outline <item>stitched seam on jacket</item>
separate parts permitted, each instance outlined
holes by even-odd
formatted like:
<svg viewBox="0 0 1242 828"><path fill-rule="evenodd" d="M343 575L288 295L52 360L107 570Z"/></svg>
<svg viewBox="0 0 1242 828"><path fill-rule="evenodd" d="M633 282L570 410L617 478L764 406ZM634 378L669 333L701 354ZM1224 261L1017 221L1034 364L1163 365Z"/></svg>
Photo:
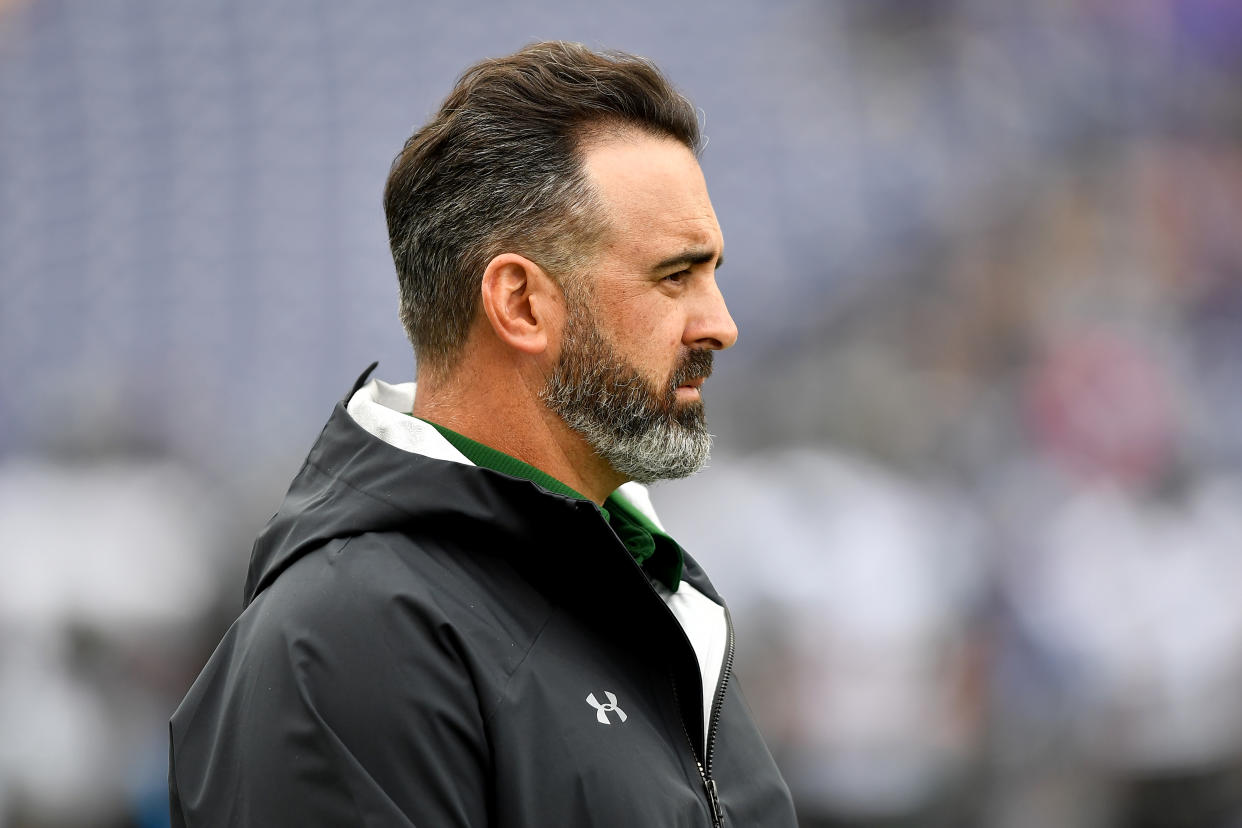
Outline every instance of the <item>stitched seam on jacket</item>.
<svg viewBox="0 0 1242 828"><path fill-rule="evenodd" d="M521 659L515 665L506 677L505 682L496 698L492 710L485 715L484 724L489 725L496 714L499 710L513 679L526 661L547 628L554 614L554 609L550 607L547 614L538 631L532 639Z"/></svg>

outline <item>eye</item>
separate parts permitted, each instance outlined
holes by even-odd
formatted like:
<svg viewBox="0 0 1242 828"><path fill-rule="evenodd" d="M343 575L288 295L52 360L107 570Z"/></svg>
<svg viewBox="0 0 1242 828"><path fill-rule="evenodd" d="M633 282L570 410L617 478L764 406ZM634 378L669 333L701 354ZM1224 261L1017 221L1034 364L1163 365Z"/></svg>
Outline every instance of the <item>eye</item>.
<svg viewBox="0 0 1242 828"><path fill-rule="evenodd" d="M689 269L685 269L665 276L663 281L670 282L676 284L681 282L690 275Z"/></svg>

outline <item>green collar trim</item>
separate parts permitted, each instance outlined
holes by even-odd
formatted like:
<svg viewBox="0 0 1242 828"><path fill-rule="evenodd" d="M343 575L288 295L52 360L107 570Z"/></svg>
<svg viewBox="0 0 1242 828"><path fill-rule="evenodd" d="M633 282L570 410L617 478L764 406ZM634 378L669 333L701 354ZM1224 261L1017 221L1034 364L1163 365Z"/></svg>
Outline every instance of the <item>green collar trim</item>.
<svg viewBox="0 0 1242 828"><path fill-rule="evenodd" d="M559 480L533 466L507 454L458 433L431 421L423 420L434 427L438 432L475 465L491 469L512 476L529 480L554 493L581 500L589 500L585 496Z"/></svg>
<svg viewBox="0 0 1242 828"><path fill-rule="evenodd" d="M602 515L637 562L674 592L679 588L684 563L684 553L680 546L646 515L630 503L624 496L614 492L600 509ZM451 444L475 465L531 481L550 492L585 501L589 499L566 484L529 464L431 421L423 420L433 427Z"/></svg>

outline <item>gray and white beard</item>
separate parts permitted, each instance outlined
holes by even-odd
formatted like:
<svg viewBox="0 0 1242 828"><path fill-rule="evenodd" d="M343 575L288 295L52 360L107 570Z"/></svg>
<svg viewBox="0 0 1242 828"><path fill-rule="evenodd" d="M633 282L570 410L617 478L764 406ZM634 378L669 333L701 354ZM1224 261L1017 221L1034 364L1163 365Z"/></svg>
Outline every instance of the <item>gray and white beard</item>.
<svg viewBox="0 0 1242 828"><path fill-rule="evenodd" d="M597 454L628 479L647 484L658 480L688 477L702 468L709 456L711 444L701 400L678 405L676 387L694 378L711 375L713 351L692 350L681 360L664 390L654 389L635 367L620 356L595 325L583 301L572 308L558 362L540 395L544 402L589 443Z"/></svg>

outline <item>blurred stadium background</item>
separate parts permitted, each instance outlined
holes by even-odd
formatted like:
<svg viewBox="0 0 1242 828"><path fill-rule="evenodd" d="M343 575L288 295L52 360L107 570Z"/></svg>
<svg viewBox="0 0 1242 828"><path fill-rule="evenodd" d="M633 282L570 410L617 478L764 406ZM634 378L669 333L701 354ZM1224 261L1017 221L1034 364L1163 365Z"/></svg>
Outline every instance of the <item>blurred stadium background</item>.
<svg viewBox="0 0 1242 828"><path fill-rule="evenodd" d="M192 3L0 0L0 825L15 828L109 828L166 825L166 719L237 609L248 548L337 398L372 358L391 382L411 377L379 199L389 162L469 62L541 39L571 39L651 56L702 109L710 142L702 161L730 250L722 284L742 333L707 394L718 447L708 471L653 492L672 531L712 572L739 624L742 683L793 788L805 826L1129 827L1242 825L1242 3L1232 0L688 0L593 7L564 0L452 3L268 0Z"/></svg>

